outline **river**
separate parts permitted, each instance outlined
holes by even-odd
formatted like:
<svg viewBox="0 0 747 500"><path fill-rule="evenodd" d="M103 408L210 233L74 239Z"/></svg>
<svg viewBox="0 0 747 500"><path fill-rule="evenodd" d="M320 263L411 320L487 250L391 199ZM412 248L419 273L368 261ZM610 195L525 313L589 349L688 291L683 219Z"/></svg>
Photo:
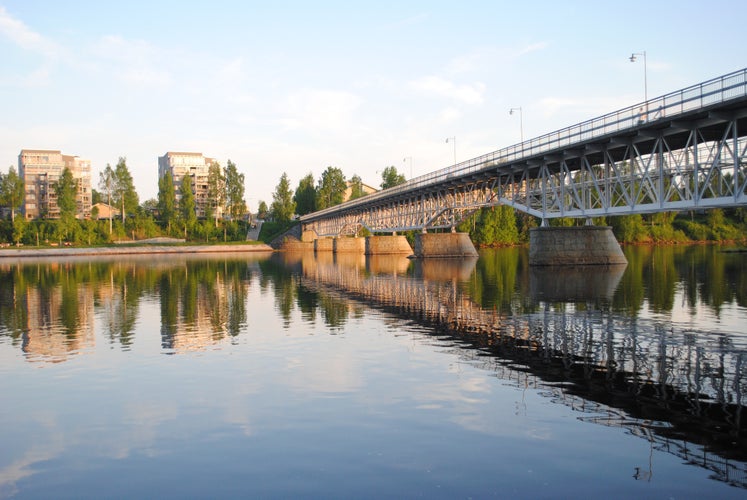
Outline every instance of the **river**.
<svg viewBox="0 0 747 500"><path fill-rule="evenodd" d="M261 497L591 498L595 497L744 498L747 487L747 444L744 409L747 390L747 254L716 246L625 248L628 266L607 268L541 269L528 267L526 249L484 250L478 259L414 261L399 257L317 254L158 256L0 259L0 498Z"/></svg>

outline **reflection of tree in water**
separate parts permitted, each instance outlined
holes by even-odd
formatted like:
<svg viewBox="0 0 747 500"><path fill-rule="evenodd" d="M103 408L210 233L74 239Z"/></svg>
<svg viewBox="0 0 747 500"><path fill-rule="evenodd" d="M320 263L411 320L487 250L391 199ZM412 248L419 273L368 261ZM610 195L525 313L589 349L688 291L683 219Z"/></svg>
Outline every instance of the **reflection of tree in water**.
<svg viewBox="0 0 747 500"><path fill-rule="evenodd" d="M261 275L261 285L263 292L267 292L271 288L274 294L276 312L282 317L284 328L289 329L291 326L293 307L297 297L298 285L297 279L289 268L283 265L275 259L270 259L260 262Z"/></svg>
<svg viewBox="0 0 747 500"><path fill-rule="evenodd" d="M22 342L25 350L53 354L63 360L65 353L80 349L80 341L93 342L92 317L94 310L100 313L101 334L128 350L132 346L140 312L140 303L144 296L159 296L162 344L166 348L199 348L230 335L236 336L247 324L246 302L252 273L250 261L231 259L150 258L144 259L71 259L60 262L42 260L0 267L0 279L4 285L0 289L0 335L8 335L16 342Z"/></svg>
<svg viewBox="0 0 747 500"><path fill-rule="evenodd" d="M26 293L26 281L24 276L18 267L9 268L5 267L0 267L0 301L0 335L8 335L12 340L13 345L17 345L21 338L28 324L28 310L23 299Z"/></svg>
<svg viewBox="0 0 747 500"><path fill-rule="evenodd" d="M200 349L227 336L236 336L247 324L246 302L252 273L246 260L188 260L177 266L162 269L157 291L160 298L162 347L176 351Z"/></svg>

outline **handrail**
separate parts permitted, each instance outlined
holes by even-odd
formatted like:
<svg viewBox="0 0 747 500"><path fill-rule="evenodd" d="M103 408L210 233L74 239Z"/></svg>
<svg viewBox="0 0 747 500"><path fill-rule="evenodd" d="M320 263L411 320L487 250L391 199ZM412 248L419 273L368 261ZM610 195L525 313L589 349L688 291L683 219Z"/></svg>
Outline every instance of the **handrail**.
<svg viewBox="0 0 747 500"><path fill-rule="evenodd" d="M312 220L333 212L366 204L401 193L437 184L456 175L460 176L540 154L579 142L596 138L659 120L665 117L670 118L712 105L747 96L747 67L683 89L679 90L561 129L414 178L400 185L374 193L300 217L301 221Z"/></svg>

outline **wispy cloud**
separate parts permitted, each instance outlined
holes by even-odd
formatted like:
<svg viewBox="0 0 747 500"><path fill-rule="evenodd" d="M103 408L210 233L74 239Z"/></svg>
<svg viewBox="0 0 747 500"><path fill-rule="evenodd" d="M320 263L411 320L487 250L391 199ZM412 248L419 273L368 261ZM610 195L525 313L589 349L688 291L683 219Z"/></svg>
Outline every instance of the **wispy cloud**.
<svg viewBox="0 0 747 500"><path fill-rule="evenodd" d="M520 57L527 54L545 49L549 45L545 42L536 42L519 48L515 53L515 57Z"/></svg>
<svg viewBox="0 0 747 500"><path fill-rule="evenodd" d="M458 85L446 79L436 76L427 76L411 82L410 87L415 90L432 96L449 98L467 104L479 104L483 102L483 97L485 90L485 85L479 82L469 85Z"/></svg>
<svg viewBox="0 0 747 500"><path fill-rule="evenodd" d="M48 57L52 57L56 56L61 52L61 48L57 44L31 29L23 22L13 17L4 7L0 7L0 33L21 48L39 53Z"/></svg>

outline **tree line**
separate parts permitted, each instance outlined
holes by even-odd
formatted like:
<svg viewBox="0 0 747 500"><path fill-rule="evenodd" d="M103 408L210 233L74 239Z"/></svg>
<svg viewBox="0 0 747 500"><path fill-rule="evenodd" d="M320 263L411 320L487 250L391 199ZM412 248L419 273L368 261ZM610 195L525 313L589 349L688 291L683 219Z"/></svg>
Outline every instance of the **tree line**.
<svg viewBox="0 0 747 500"><path fill-rule="evenodd" d="M292 219L294 215L300 216L340 204L344 201L356 199L366 195L363 182L360 176L355 173L348 181L340 168L328 166L322 173L318 180L315 180L314 175L310 172L300 180L294 192L291 187L291 183L287 173L283 173L273 193L273 200L269 210L264 200L259 203L258 216L263 219L269 217L275 222L286 223ZM406 179L404 175L398 172L395 166L388 166L382 170L382 181L379 188L385 189L405 183Z"/></svg>

